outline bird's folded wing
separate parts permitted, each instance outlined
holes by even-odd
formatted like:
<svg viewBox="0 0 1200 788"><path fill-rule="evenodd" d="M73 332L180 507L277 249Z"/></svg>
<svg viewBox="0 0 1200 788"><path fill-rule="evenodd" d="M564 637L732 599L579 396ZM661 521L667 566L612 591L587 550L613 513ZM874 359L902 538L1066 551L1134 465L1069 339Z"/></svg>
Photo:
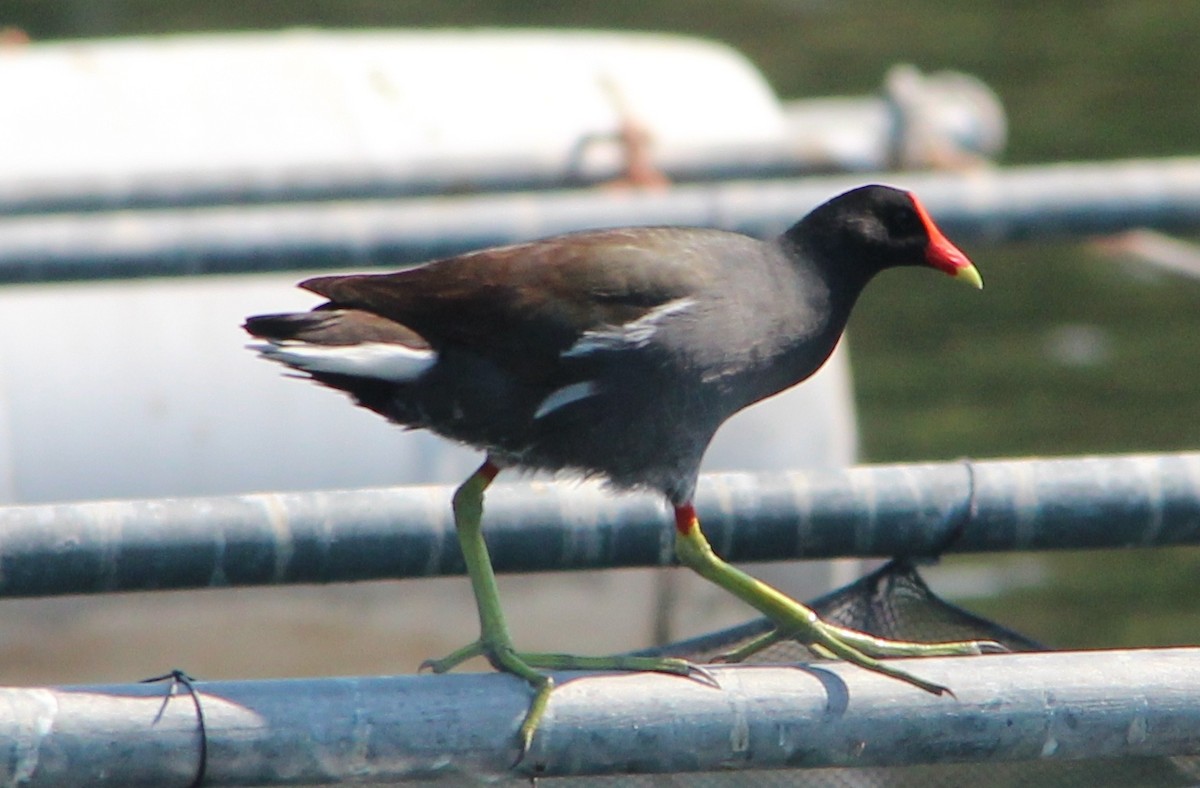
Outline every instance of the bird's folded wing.
<svg viewBox="0 0 1200 788"><path fill-rule="evenodd" d="M665 305L682 303L705 286L707 277L703 256L678 246L677 230L660 228L579 233L538 242L491 249L437 261L392 274L321 277L304 281L301 286L328 299L331 307L364 310L408 326L437 347L453 344L488 353L515 353L559 356L587 336L619 330L662 311Z"/></svg>

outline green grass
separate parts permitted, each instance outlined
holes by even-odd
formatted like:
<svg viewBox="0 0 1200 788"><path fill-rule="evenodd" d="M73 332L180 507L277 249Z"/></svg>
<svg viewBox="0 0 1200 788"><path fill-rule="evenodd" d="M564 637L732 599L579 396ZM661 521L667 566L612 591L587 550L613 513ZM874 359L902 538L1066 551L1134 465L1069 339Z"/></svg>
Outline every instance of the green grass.
<svg viewBox="0 0 1200 788"><path fill-rule="evenodd" d="M1200 606L1196 602L1195 587L1200 581L1200 547L1107 551L1078 551L1048 556L1053 578L1048 585L1009 591L995 598L970 600L968 606L976 613L1008 624L1036 640L1057 648L1140 647L1161 647L1197 644L1200 627ZM994 556L986 558L946 558L946 565L969 565L983 561L1003 566L1023 559L1018 556Z"/></svg>
<svg viewBox="0 0 1200 788"><path fill-rule="evenodd" d="M1077 245L971 250L988 283L981 293L961 291L951 283L921 279L921 271L892 272L880 278L864 296L851 327L851 348L865 457L885 461L955 457L1183 449L1200 445L1200 419L1196 419L1200 390L1200 282L1136 268L1091 253ZM1064 326L1092 326L1106 341L1106 357L1095 365L1073 366L1056 361L1047 351L1052 332Z"/></svg>

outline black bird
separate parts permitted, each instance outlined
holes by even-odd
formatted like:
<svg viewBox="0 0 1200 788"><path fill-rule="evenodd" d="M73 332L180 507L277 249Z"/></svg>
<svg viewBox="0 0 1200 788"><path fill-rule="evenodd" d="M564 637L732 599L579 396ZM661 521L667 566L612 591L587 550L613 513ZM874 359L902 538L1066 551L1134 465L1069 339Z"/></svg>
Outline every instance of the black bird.
<svg viewBox="0 0 1200 788"><path fill-rule="evenodd" d="M299 285L329 300L309 312L250 317L244 328L267 343L255 346L264 356L306 373L315 381L349 393L357 403L405 427L424 428L486 452L487 459L453 496L456 524L481 619L481 639L428 666L440 673L478 654L532 683L537 693L520 731L521 746L527 748L554 685L538 668L648 669L684 674L693 668L682 660L614 657L582 658L517 652L509 638L481 528L483 492L502 468L539 469L605 477L614 487L651 489L666 495L675 511L677 557L685 564L769 616L779 628L772 638L795 637L825 652L939 694L946 689L879 662L877 656L979 653L981 643L917 644L888 641L822 622L810 610L717 558L702 534L692 502L702 455L720 424L741 409L803 381L820 367L837 344L858 295L875 273L898 266L930 266L978 288L983 283L974 265L941 233L914 194L875 184L845 192L813 210L780 237L767 241L713 229L662 227L596 230L468 253L389 274L330 276L309 279Z"/></svg>

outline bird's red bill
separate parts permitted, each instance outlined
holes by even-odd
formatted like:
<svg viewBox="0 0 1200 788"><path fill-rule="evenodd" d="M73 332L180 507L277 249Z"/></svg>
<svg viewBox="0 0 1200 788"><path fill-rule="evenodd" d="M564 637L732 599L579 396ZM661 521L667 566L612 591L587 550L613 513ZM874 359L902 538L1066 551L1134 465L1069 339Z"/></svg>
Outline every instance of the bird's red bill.
<svg viewBox="0 0 1200 788"><path fill-rule="evenodd" d="M946 238L930 216L923 205L914 195L910 194L913 203L918 215L925 227L930 240L926 252L926 260L931 266L952 276L956 276L963 270L974 267L965 254Z"/></svg>

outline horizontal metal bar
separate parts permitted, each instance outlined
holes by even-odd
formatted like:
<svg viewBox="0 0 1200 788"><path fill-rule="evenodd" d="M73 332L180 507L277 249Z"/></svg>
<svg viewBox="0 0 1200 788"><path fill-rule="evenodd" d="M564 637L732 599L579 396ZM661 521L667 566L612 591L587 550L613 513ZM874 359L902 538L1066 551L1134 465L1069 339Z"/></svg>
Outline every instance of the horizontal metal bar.
<svg viewBox="0 0 1200 788"><path fill-rule="evenodd" d="M1065 164L952 173L884 173L758 181L736 181L681 185L666 192L587 190L389 200L372 200L22 216L0 219L0 282L398 265L477 248L590 227L659 224L715 226L760 235L777 234L818 203L851 186L872 181L895 182L917 191L934 215L958 241L991 242L1014 239L1070 237L1148 227L1171 230L1200 227L1200 158Z"/></svg>
<svg viewBox="0 0 1200 788"><path fill-rule="evenodd" d="M308 785L442 779L459 783L483 779L825 767L870 767L971 762L1061 761L1200 754L1200 649L1021 654L897 661L907 669L953 688L956 696L935 697L903 683L843 663L711 668L716 684L656 674L563 674L527 758L514 769L516 729L530 699L526 684L509 676L486 674L196 683L198 698L163 684L0 689L0 736L10 753L0 761L0 779L4 784L118 786L187 784L201 762L197 704L204 713L206 785Z"/></svg>
<svg viewBox="0 0 1200 788"><path fill-rule="evenodd" d="M868 466L839 471L704 475L696 503L707 533L719 553L734 561L935 554L939 552L1068 549L1200 543L1200 453ZM457 574L464 570L453 528L448 485L359 490L6 507L0 510L0 597L293 583L320 583ZM664 502L654 495L615 495L595 484L532 483L496 484L487 495L484 530L498 571L515 572L662 565L673 562L672 530Z"/></svg>

